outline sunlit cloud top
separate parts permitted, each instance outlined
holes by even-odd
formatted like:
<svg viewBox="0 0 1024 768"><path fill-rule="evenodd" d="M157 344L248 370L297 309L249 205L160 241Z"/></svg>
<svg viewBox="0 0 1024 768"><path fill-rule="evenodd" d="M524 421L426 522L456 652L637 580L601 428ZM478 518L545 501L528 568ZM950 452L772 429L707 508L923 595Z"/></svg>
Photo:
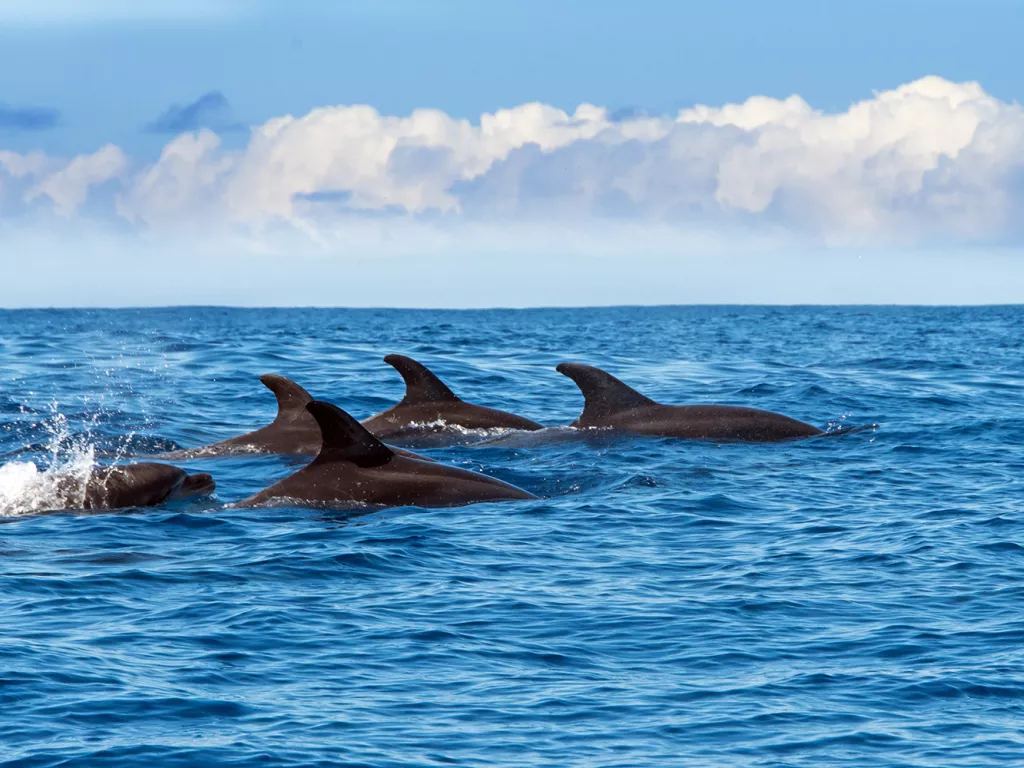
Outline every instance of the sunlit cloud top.
<svg viewBox="0 0 1024 768"><path fill-rule="evenodd" d="M987 94L980 85L926 77L831 113L815 109L797 95L781 100L758 95L735 105L690 107L670 116L615 116L600 106L584 104L570 112L535 102L465 120L428 108L393 117L366 105L326 106L300 116L285 115L254 126L243 149L225 149L220 134L205 127L169 139L156 162L138 162L112 144L72 159L0 151L0 210L5 215L106 216L142 229L290 227L308 233L331 231L357 217L408 217L484 221L631 220L701 230L787 233L825 243L895 243L1014 240L1021 234L1017 213L1024 201L1024 110Z"/></svg>

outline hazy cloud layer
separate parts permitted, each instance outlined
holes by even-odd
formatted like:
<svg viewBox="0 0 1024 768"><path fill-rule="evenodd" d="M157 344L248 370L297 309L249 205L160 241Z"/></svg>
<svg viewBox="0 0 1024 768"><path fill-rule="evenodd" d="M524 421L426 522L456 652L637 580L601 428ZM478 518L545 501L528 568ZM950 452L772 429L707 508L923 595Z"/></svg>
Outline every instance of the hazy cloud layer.
<svg viewBox="0 0 1024 768"><path fill-rule="evenodd" d="M29 107L17 107L0 103L0 134L6 131L21 132L31 132L48 130L56 127L60 120L60 112L53 108L33 106Z"/></svg>
<svg viewBox="0 0 1024 768"><path fill-rule="evenodd" d="M431 109L400 117L382 115L369 106L322 107L300 117L282 116L255 127L243 150L227 150L203 118L227 105L216 92L158 118L153 127L182 133L168 142L157 162L133 167L116 146L64 163L47 157L0 152L0 211L49 200L62 215L80 209L92 191L119 184L110 212L141 227L222 226L254 230L283 225L318 235L348 226L354 217L393 215L479 221L625 220L701 230L789 233L825 242L916 242L941 239L1006 240L1020 236L1016 212L1024 201L1024 110L989 96L979 85L929 77L874 96L839 113L821 113L796 96L783 100L760 97L720 107L698 106L662 117L582 105L571 114L537 102L485 115L473 123Z"/></svg>
<svg viewBox="0 0 1024 768"><path fill-rule="evenodd" d="M174 134L195 131L205 128L220 132L244 130L245 126L231 120L230 105L226 97L220 91L210 91L193 102L185 105L173 105L158 117L144 126L144 130L151 133Z"/></svg>

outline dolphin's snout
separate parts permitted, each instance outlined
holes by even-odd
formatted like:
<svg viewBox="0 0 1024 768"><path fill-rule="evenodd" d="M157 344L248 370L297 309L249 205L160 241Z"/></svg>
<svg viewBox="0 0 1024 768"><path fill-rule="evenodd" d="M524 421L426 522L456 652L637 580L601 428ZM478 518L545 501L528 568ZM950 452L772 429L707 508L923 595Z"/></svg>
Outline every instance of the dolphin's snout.
<svg viewBox="0 0 1024 768"><path fill-rule="evenodd" d="M216 488L216 484L212 476L207 473L197 473L186 477L182 484L179 492L181 496L203 496L212 494Z"/></svg>

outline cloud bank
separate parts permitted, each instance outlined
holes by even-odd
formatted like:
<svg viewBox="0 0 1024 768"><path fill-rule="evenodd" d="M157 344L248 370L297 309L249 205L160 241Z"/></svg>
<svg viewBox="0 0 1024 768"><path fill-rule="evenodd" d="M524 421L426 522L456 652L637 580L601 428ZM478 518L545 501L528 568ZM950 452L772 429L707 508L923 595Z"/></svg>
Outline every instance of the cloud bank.
<svg viewBox="0 0 1024 768"><path fill-rule="evenodd" d="M688 230L781 235L839 244L1017 241L1021 234L1017 213L1024 201L1024 110L988 95L980 85L928 77L873 96L836 114L816 110L796 95L783 100L757 96L739 104L691 107L671 116L617 113L586 103L570 113L538 102L498 111L470 122L427 108L405 116L389 116L363 105L322 107L301 116L283 116L254 127L244 149L227 149L199 117L220 104L215 93L154 123L165 130L188 129L168 142L154 163L133 162L114 146L66 162L35 153L0 152L0 216L41 210L47 203L62 216L105 214L144 230L218 227L255 233L284 226L319 238L346 231L354 221L373 218L511 223L626 221Z"/></svg>

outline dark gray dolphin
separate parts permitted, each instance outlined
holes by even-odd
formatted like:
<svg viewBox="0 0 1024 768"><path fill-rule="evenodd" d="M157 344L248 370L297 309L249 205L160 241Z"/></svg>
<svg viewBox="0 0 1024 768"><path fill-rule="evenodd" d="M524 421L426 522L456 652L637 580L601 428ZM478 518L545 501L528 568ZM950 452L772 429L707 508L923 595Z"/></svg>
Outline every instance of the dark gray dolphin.
<svg viewBox="0 0 1024 768"><path fill-rule="evenodd" d="M773 412L744 407L723 405L662 405L648 398L601 369L577 363L560 363L555 370L574 380L586 399L583 411L572 427L607 427L638 434L658 436L727 441L773 442L822 435L823 431L811 425Z"/></svg>
<svg viewBox="0 0 1024 768"><path fill-rule="evenodd" d="M321 432L316 421L305 407L314 399L303 387L288 378L274 374L265 374L259 379L276 397L278 405L277 415L271 424L255 431L206 446L163 454L159 458L172 460L214 456L225 456L249 453L272 454L287 454L317 456L321 447ZM396 451L427 461L425 457L396 449Z"/></svg>
<svg viewBox="0 0 1024 768"><path fill-rule="evenodd" d="M168 501L210 495L215 489L215 484L211 476L205 473L191 474L175 466L156 463L138 463L129 465L101 467L94 470L87 481L81 499L81 509L93 510L154 506Z"/></svg>
<svg viewBox="0 0 1024 768"><path fill-rule="evenodd" d="M306 407L319 425L322 433L322 449L312 463L233 507L253 507L277 501L284 504L333 508L406 506L443 507L486 501L535 499L533 495L514 486L478 473L400 455L380 441L344 411L328 403L314 401Z"/></svg>
<svg viewBox="0 0 1024 768"><path fill-rule="evenodd" d="M406 382L406 393L402 401L391 408L361 422L364 427L381 439L413 439L426 436L432 438L432 442L456 441L464 434L461 430L509 429L532 431L542 429L542 424L507 412L462 401L441 380L422 364L406 356L393 354L385 357L383 361L395 367Z"/></svg>

